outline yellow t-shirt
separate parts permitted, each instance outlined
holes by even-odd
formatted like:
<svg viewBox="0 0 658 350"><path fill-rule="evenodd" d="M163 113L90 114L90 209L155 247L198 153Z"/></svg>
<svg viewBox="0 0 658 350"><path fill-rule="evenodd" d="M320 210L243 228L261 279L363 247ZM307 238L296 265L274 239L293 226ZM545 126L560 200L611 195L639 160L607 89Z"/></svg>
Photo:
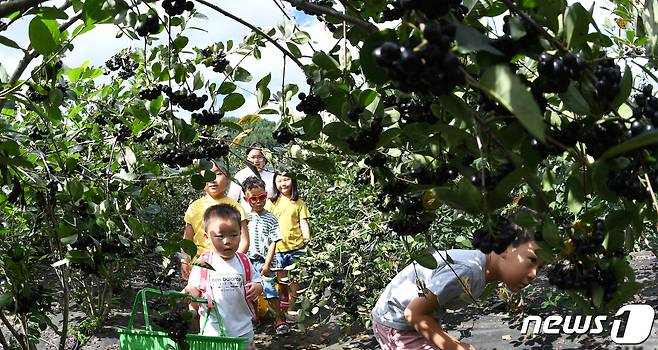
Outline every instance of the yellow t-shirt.
<svg viewBox="0 0 658 350"><path fill-rule="evenodd" d="M276 201L266 203L266 209L273 213L279 221L280 228L282 239L276 245L276 252L284 252L302 248L304 245L303 237L300 225L300 220L307 219L311 216L303 200L299 199L294 202L281 194Z"/></svg>
<svg viewBox="0 0 658 350"><path fill-rule="evenodd" d="M197 256L211 248L210 244L207 243L204 236L205 233L203 216L208 208L214 205L221 204L228 204L236 208L240 213L242 221L248 220L247 214L239 203L230 197L224 197L217 200L206 194L205 196L196 200L190 204L185 214L184 220L193 227L194 232L195 232L193 240L197 247Z"/></svg>

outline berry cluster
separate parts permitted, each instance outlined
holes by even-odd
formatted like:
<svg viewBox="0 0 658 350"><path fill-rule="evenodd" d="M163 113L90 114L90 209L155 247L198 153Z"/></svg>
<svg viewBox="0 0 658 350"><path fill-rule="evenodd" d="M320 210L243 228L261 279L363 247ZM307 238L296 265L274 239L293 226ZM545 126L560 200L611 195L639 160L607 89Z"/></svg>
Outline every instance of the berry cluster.
<svg viewBox="0 0 658 350"><path fill-rule="evenodd" d="M397 109L400 114L400 120L404 123L421 122L425 122L431 124L435 124L438 120L433 114L430 108L431 104L427 102L423 102L415 100L409 99L404 99L397 103Z"/></svg>
<svg viewBox="0 0 658 350"><path fill-rule="evenodd" d="M114 54L110 59L105 62L106 67L111 71L119 71L118 76L122 79L127 79L135 75L135 70L138 66L138 63L134 62L127 54L122 55L118 54Z"/></svg>
<svg viewBox="0 0 658 350"><path fill-rule="evenodd" d="M574 147L578 141L579 137L581 137L582 127L578 122L572 122L565 125L560 129L553 129L548 132L547 136L567 147ZM530 142L531 147L536 151L544 158L548 156L555 156L563 154L563 149L553 144L545 144L536 139L532 139Z"/></svg>
<svg viewBox="0 0 658 350"><path fill-rule="evenodd" d="M636 105L633 109L633 118L639 119L643 116L652 121L653 125L658 125L658 98L652 96L653 86L650 84L643 86L642 94L637 94L633 97Z"/></svg>
<svg viewBox="0 0 658 350"><path fill-rule="evenodd" d="M539 74L538 81L538 88L545 93L561 93L566 91L570 83L571 79L576 79L580 76L582 71L587 67L587 62L583 60L580 56L576 56L570 53L565 54L562 59L553 56L543 51L539 58L538 70Z"/></svg>
<svg viewBox="0 0 658 350"><path fill-rule="evenodd" d="M603 287L604 293L603 298L605 302L611 301L619 287L619 283L615 277L615 274L610 271L601 269L597 264L592 268L587 269L578 263L571 262L555 265L548 273L549 283L563 290L572 290L579 291L592 298L592 285L597 284Z"/></svg>
<svg viewBox="0 0 658 350"><path fill-rule="evenodd" d="M361 128L355 133L349 135L346 139L347 144L351 150L357 153L366 154L374 149L379 141L380 134L383 130L381 118L376 118L372 120L370 128Z"/></svg>
<svg viewBox="0 0 658 350"><path fill-rule="evenodd" d="M373 154L369 154L364 160L365 164L371 167L379 167L384 166L388 158L387 156L381 153L378 152Z"/></svg>
<svg viewBox="0 0 658 350"><path fill-rule="evenodd" d="M182 313L174 311L159 315L159 317L154 317L154 323L163 328L167 332L169 337L179 345L186 344L186 335L189 327L188 323Z"/></svg>
<svg viewBox="0 0 658 350"><path fill-rule="evenodd" d="M46 134L46 132L41 130L37 127L35 127L37 126L33 127L28 136L34 141L38 141L44 139L44 137Z"/></svg>
<svg viewBox="0 0 658 350"><path fill-rule="evenodd" d="M388 211L396 210L397 212L388 223L388 228L395 232L398 236L414 235L425 231L429 229L434 219L434 215L429 213L423 213L424 209L421 196L416 195L406 196L390 196L388 203L386 203L386 209L391 209Z"/></svg>
<svg viewBox="0 0 658 350"><path fill-rule="evenodd" d="M391 7L387 7L382 13L382 17L383 21L392 21L400 19L404 14L404 10L400 6L399 2L392 2Z"/></svg>
<svg viewBox="0 0 658 350"><path fill-rule="evenodd" d="M204 94L204 95L198 97L193 93L187 93L183 91L177 91L172 93L166 92L170 99L172 104L175 104L188 111L192 112L202 108L206 101L208 100L208 96Z"/></svg>
<svg viewBox="0 0 658 350"><path fill-rule="evenodd" d="M132 132L129 127L125 124L124 123L120 123L117 127L116 135L117 139L117 141L124 141L131 137L132 136Z"/></svg>
<svg viewBox="0 0 658 350"><path fill-rule="evenodd" d="M218 142L216 141L207 140L203 142L197 142L196 145L198 148L196 154L196 158L215 159L221 158L227 156L229 153L229 147L227 143L220 141Z"/></svg>
<svg viewBox="0 0 658 350"><path fill-rule="evenodd" d="M450 49L457 28L453 25L448 23L432 22L425 26L423 33L428 42L420 47L417 53L410 47L400 45L394 42L385 42L373 51L373 56L377 64L383 67L399 89L406 92L430 93L436 95L443 95L449 93L458 85L464 82L464 77L461 71L461 64L458 58Z"/></svg>
<svg viewBox="0 0 658 350"><path fill-rule="evenodd" d="M317 114L324 110L325 110L326 106L324 101L318 96L312 93L307 96L305 93L299 93L298 98L300 99L300 103L296 106L296 110L303 113L308 114Z"/></svg>
<svg viewBox="0 0 658 350"><path fill-rule="evenodd" d="M576 255L581 254L593 254L597 252L601 246L605 238L605 224L603 220L595 220L593 223L593 230L590 237L586 239L582 238L574 238L573 241L574 247L574 251Z"/></svg>
<svg viewBox="0 0 658 350"><path fill-rule="evenodd" d="M409 172L409 176L413 179L417 180L419 184L441 186L447 182L455 179L458 175L457 169L451 166L447 165L442 165L433 169L423 166L415 167Z"/></svg>
<svg viewBox="0 0 658 350"><path fill-rule="evenodd" d="M522 51L530 51L534 52L534 48L542 48L539 44L539 34L535 26L525 19L521 17L507 15L503 17L503 29L504 35L494 39L491 41L491 45L503 53L508 60ZM512 37L510 21L513 19L521 21L525 35L519 38L515 39Z"/></svg>
<svg viewBox="0 0 658 350"><path fill-rule="evenodd" d="M492 175L488 169L480 170L476 171L471 177L470 180L475 186L487 191L493 190L498 183L506 176L515 170L514 164L508 163L504 163L497 168Z"/></svg>
<svg viewBox="0 0 658 350"><path fill-rule="evenodd" d="M210 126L219 124L224 116L224 112L211 112L207 110L204 110L200 113L192 113L191 118L198 124L204 126Z"/></svg>
<svg viewBox="0 0 658 350"><path fill-rule="evenodd" d="M212 56L213 55L213 51L212 47L208 47L201 50L201 54L202 54L204 58L208 58Z"/></svg>
<svg viewBox="0 0 658 350"><path fill-rule="evenodd" d="M618 94L620 89L621 73L620 67L611 59L605 59L597 62L597 63L594 69L594 73L596 77L595 90L596 97L604 104L609 104Z"/></svg>
<svg viewBox="0 0 658 350"><path fill-rule="evenodd" d="M190 12L194 9L194 5L192 1L180 0L163 0L162 6L168 16L175 16L183 14L185 10L186 11Z"/></svg>
<svg viewBox="0 0 658 350"><path fill-rule="evenodd" d="M140 132L139 135L135 136L134 139L137 142L142 142L151 139L154 135L155 129L151 128L147 129L146 129Z"/></svg>
<svg viewBox="0 0 658 350"><path fill-rule="evenodd" d="M294 140L296 138L300 136L299 132L295 131L293 131L288 127L287 126L279 128L272 133L272 136L278 143L283 144L287 144Z"/></svg>
<svg viewBox="0 0 658 350"><path fill-rule="evenodd" d="M145 20L137 25L136 29L137 35L144 37L150 34L157 34L159 30L159 20L156 14L149 14Z"/></svg>
<svg viewBox="0 0 658 350"><path fill-rule="evenodd" d="M47 99L50 88L48 86L44 86L42 87L46 92L46 94L42 94L38 92L30 85L28 88L26 96L31 101L37 103L45 101Z"/></svg>
<svg viewBox="0 0 658 350"><path fill-rule="evenodd" d="M644 201L650 198L649 194L642 183L638 178L640 174L639 169L624 169L616 174L610 173L608 178L607 185L609 189L619 195L631 200ZM655 171L651 174L647 174L651 185L654 190L658 188L658 171Z"/></svg>
<svg viewBox="0 0 658 350"><path fill-rule="evenodd" d="M224 52L220 52L214 56L211 63L209 64L213 67L213 71L219 73L223 73L226 69L226 68L229 64L229 62Z"/></svg>
<svg viewBox="0 0 658 350"><path fill-rule="evenodd" d="M193 160L198 158L198 154L195 152L180 152L173 149L168 149L157 155L156 159L172 167L177 165L183 167L188 166L192 164Z"/></svg>
<svg viewBox="0 0 658 350"><path fill-rule="evenodd" d="M597 124L583 135L583 141L587 147L587 153L593 157L596 158L600 157L606 150L622 142L626 138L626 133L624 125L618 122L612 121L607 121L601 124Z"/></svg>
<svg viewBox="0 0 658 350"><path fill-rule="evenodd" d="M481 250L485 255L493 251L497 254L500 254L517 238L519 229L511 222L509 218L503 217L499 217L493 230L493 234L484 228L477 229L473 235L473 245Z"/></svg>
<svg viewBox="0 0 658 350"><path fill-rule="evenodd" d="M139 95L140 99L147 100L151 101L156 99L160 96L162 91L163 91L164 86L160 84L158 84L158 85L152 88L145 88L141 90L140 89Z"/></svg>

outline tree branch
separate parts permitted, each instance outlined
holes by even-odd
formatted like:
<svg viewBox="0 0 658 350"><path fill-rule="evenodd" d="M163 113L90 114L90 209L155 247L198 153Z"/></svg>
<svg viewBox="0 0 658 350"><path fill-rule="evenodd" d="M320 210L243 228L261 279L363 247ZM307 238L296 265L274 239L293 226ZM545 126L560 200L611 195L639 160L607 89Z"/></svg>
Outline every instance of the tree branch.
<svg viewBox="0 0 658 350"><path fill-rule="evenodd" d="M205 0L195 0L198 2L206 6L211 8L220 13L236 21L263 36L263 37L274 45L287 56L291 58L302 70L304 65L291 53L283 47L275 40L258 28L244 20Z"/></svg>
<svg viewBox="0 0 658 350"><path fill-rule="evenodd" d="M49 0L12 0L0 3L0 17L5 17L13 12L26 10L30 8L35 7L40 4Z"/></svg>
<svg viewBox="0 0 658 350"><path fill-rule="evenodd" d="M371 23L342 13L335 10L334 9L319 5L310 3L305 0L283 0L298 8L307 10L311 12L323 14L333 17L335 17L352 24L369 32L374 32L379 31L377 27Z"/></svg>

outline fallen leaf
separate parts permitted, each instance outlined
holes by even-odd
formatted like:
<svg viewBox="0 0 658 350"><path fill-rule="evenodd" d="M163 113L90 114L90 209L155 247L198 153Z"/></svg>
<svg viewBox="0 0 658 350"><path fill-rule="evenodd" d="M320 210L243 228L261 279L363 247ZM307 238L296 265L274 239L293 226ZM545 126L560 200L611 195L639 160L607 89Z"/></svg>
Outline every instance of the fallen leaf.
<svg viewBox="0 0 658 350"><path fill-rule="evenodd" d="M510 335L504 335L500 337L502 338L500 339L505 340L512 340L512 336Z"/></svg>

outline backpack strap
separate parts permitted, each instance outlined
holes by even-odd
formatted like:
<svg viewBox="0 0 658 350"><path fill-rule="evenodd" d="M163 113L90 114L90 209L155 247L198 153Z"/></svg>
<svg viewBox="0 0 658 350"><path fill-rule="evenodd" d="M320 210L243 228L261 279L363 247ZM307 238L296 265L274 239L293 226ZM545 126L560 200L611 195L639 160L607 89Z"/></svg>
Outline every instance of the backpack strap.
<svg viewBox="0 0 658 350"><path fill-rule="evenodd" d="M253 303L253 301L247 299L246 294L246 284L250 282L251 280L251 275L252 273L251 268L251 264L246 254L240 252L236 252L237 256L238 256L243 268L245 272L245 293L244 293L247 304L254 317L256 315Z"/></svg>
<svg viewBox="0 0 658 350"><path fill-rule="evenodd" d="M199 289L201 292L202 296L206 298L208 302L208 308L213 308L214 304L212 299L212 295L208 281L208 276L209 272L207 268L202 267L200 272L200 276ZM206 251L199 257L200 261L204 262L209 264L212 256L212 251Z"/></svg>

